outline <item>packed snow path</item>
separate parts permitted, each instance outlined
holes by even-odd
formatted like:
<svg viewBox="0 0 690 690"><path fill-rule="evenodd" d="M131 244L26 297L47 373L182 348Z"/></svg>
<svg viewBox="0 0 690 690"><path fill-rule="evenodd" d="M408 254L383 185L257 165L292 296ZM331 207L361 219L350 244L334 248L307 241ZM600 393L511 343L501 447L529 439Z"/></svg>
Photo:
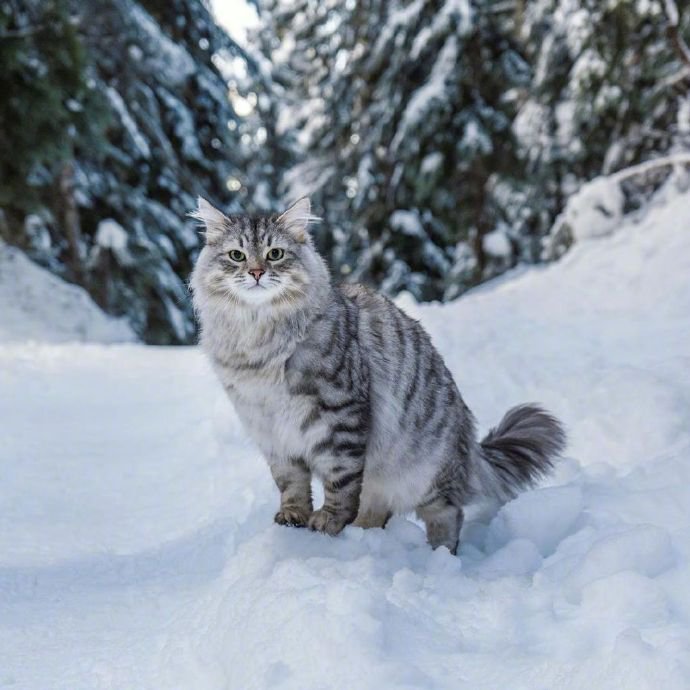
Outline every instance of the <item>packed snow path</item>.
<svg viewBox="0 0 690 690"><path fill-rule="evenodd" d="M419 525L397 517L385 531L348 528L337 539L272 524L278 498L266 466L246 438L198 350L95 345L6 344L0 347L0 688L43 690L148 689L469 689L687 689L690 685L690 219L690 200L678 198L607 238L581 244L555 265L510 276L446 306L402 305L426 323L485 432L513 404L536 399L562 418L570 430L570 447L553 478L491 515L467 523L459 557L429 550Z"/></svg>

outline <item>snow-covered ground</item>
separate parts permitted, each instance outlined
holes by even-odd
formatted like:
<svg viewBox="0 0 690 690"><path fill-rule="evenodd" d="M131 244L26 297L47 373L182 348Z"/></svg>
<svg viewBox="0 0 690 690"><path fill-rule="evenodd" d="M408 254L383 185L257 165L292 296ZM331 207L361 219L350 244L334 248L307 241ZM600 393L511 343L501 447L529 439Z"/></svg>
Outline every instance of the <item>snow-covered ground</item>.
<svg viewBox="0 0 690 690"><path fill-rule="evenodd" d="M146 689L446 689L450 690L687 689L690 683L690 200L686 194L653 209L640 224L626 223L612 236L580 243L557 264L515 273L445 306L402 304L428 326L483 429L496 422L510 405L534 399L543 403L566 422L571 436L567 455L552 479L491 515L467 523L459 557L428 549L420 526L399 517L384 531L348 528L337 539L272 524L278 496L265 465L248 441L198 350L131 345L7 343L0 346L0 688L43 690Z"/></svg>
<svg viewBox="0 0 690 690"><path fill-rule="evenodd" d="M118 342L135 341L135 335L124 319L116 319L103 313L83 288L65 282L28 259L21 251L0 241L0 342L35 340L55 342L83 341Z"/></svg>

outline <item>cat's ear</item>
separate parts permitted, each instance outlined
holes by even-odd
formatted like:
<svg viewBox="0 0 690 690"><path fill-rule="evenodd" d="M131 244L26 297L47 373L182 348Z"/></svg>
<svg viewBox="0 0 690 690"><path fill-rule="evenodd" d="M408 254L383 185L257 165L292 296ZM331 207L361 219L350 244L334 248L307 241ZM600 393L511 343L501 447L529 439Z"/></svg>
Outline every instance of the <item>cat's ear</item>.
<svg viewBox="0 0 690 690"><path fill-rule="evenodd" d="M203 227L202 231L207 244L212 243L221 239L229 223L229 219L220 211L203 198L198 197L196 210L190 212L189 216L200 222Z"/></svg>
<svg viewBox="0 0 690 690"><path fill-rule="evenodd" d="M311 205L310 201L306 196L298 200L291 206L283 214L278 217L277 222L298 242L303 243L307 241L308 237L307 229L310 221L320 220L311 214Z"/></svg>

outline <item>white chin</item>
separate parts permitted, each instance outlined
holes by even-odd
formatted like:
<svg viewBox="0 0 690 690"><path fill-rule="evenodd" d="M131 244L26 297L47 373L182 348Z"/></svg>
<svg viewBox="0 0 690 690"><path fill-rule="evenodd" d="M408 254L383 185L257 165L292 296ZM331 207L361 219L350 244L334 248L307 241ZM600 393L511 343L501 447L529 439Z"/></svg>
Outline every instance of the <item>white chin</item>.
<svg viewBox="0 0 690 690"><path fill-rule="evenodd" d="M242 290L240 294L242 299L248 304L260 304L268 302L277 294L276 290L267 288L259 285L256 285Z"/></svg>

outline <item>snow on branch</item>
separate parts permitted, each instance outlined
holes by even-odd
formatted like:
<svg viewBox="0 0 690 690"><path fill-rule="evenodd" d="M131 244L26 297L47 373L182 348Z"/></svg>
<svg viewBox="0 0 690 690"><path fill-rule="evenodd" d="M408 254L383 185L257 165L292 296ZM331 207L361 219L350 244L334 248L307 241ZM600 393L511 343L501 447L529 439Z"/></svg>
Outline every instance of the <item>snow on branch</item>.
<svg viewBox="0 0 690 690"><path fill-rule="evenodd" d="M690 66L690 49L680 33L680 15L675 0L665 0L665 8L668 19L668 33L673 43L675 49L683 63Z"/></svg>
<svg viewBox="0 0 690 690"><path fill-rule="evenodd" d="M690 78L690 65L684 66L676 72L661 80L654 88L654 94L658 93L674 87L679 83L689 78Z"/></svg>
<svg viewBox="0 0 690 690"><path fill-rule="evenodd" d="M666 13L669 20L670 25L678 27L679 23L679 13L676 5L674 0L665 0Z"/></svg>
<svg viewBox="0 0 690 690"><path fill-rule="evenodd" d="M668 155L646 161L642 163L625 168L609 176L609 179L619 184L622 182L635 176L645 174L656 169L666 167L673 167L683 165L690 165L690 152L685 152Z"/></svg>

